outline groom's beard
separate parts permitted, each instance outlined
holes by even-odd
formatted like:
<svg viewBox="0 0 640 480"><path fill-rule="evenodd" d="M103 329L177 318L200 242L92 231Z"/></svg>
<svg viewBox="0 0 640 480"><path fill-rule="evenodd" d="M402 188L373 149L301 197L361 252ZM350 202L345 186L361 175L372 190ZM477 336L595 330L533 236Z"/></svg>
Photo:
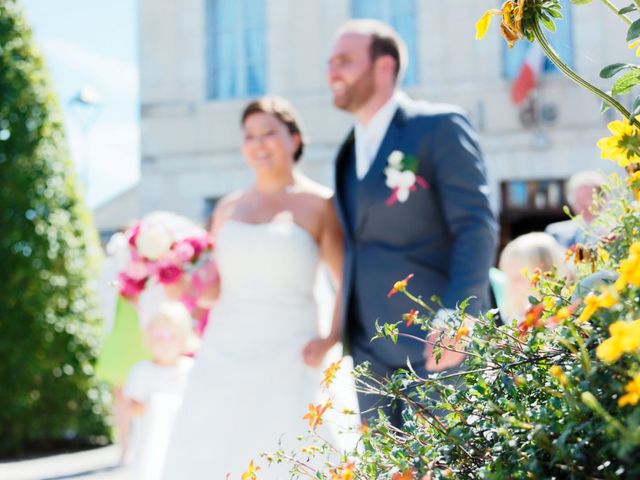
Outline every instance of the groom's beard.
<svg viewBox="0 0 640 480"><path fill-rule="evenodd" d="M373 67L371 64L360 76L357 80L350 85L346 86L343 94L338 96L334 95L334 105L338 108L352 113L358 111L362 106L366 104L373 95L375 91L375 84L373 74Z"/></svg>

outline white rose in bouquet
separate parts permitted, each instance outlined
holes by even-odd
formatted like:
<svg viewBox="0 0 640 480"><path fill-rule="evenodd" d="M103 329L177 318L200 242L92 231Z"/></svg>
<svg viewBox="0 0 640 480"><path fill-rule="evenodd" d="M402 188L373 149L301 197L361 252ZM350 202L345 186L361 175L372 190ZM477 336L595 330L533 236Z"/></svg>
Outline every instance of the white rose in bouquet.
<svg viewBox="0 0 640 480"><path fill-rule="evenodd" d="M139 232L136 239L136 246L140 255L150 260L156 260L168 254L174 242L174 238L170 229L164 224L152 221L146 221L141 224Z"/></svg>

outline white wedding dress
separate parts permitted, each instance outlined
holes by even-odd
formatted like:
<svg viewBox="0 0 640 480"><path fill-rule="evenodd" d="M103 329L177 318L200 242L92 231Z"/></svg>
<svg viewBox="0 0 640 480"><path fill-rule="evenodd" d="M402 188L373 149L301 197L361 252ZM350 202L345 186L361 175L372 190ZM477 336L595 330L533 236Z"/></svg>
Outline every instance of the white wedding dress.
<svg viewBox="0 0 640 480"><path fill-rule="evenodd" d="M307 342L318 335L317 308L313 293L319 254L316 242L306 230L291 221L262 224L250 224L229 220L220 228L215 248L215 255L221 278L221 290L194 365L182 405L175 423L163 471L163 480L194 479L223 480L227 478L239 480L251 461L263 467L258 473L259 478L272 480L289 478L287 465L279 465L269 468L260 453L277 451L280 440L285 451L298 450L303 446L295 438L307 432L307 424L302 418L308 410L308 403L317 402L322 370L309 368L303 362L301 352Z"/></svg>

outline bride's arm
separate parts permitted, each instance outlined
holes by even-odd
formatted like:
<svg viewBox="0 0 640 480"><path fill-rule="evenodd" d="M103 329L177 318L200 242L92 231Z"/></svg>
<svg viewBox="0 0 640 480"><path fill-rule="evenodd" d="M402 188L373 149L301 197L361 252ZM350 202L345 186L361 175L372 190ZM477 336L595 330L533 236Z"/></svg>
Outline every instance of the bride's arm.
<svg viewBox="0 0 640 480"><path fill-rule="evenodd" d="M335 302L330 331L327 337L311 341L304 349L303 356L306 364L316 367L321 364L327 351L340 340L342 326L340 317L342 300L342 279L344 255L344 246L342 233L332 201L328 198L323 204L322 227L319 242L321 260L327 267L336 292Z"/></svg>

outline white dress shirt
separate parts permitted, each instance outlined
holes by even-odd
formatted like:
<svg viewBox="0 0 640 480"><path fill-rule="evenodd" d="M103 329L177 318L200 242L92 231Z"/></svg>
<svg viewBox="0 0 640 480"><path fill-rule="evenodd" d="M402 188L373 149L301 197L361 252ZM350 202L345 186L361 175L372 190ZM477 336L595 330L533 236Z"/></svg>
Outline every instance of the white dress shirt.
<svg viewBox="0 0 640 480"><path fill-rule="evenodd" d="M401 92L396 92L374 115L366 125L362 125L358 121L355 126L355 143L356 165L356 172L358 179L362 180L371 166L375 158L393 117L398 107L398 97Z"/></svg>

